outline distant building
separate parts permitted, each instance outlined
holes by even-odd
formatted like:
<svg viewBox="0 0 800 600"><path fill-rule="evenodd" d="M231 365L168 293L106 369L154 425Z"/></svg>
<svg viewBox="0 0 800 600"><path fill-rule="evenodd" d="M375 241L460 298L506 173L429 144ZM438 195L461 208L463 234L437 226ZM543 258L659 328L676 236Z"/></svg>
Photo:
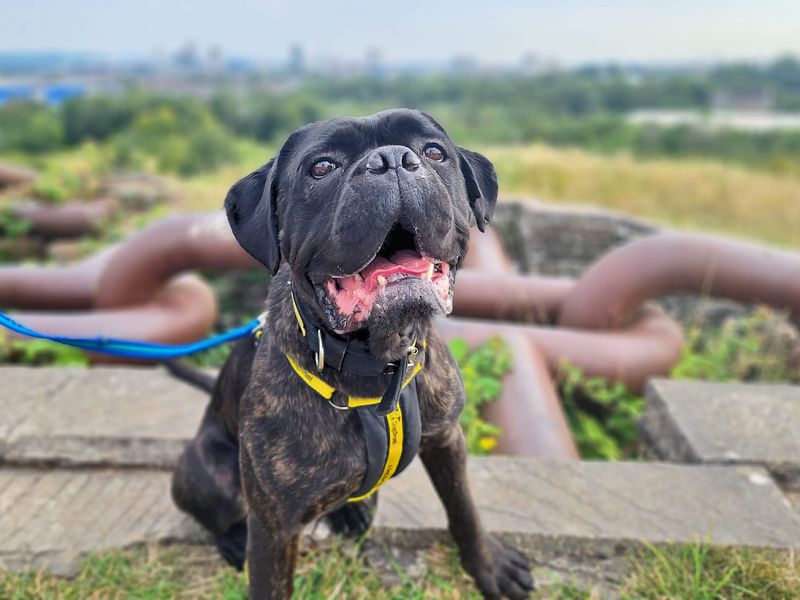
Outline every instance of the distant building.
<svg viewBox="0 0 800 600"><path fill-rule="evenodd" d="M289 50L287 69L288 73L294 75L303 75L306 71L306 61L304 49L300 44L293 44Z"/></svg>
<svg viewBox="0 0 800 600"><path fill-rule="evenodd" d="M475 57L468 55L458 55L451 60L451 69L454 73L461 74L472 74L478 71L479 65L477 60Z"/></svg>
<svg viewBox="0 0 800 600"><path fill-rule="evenodd" d="M764 90L753 89L755 90L725 90L714 93L711 102L712 109L716 110L758 112L766 112L772 109L774 105L774 99L771 93Z"/></svg>

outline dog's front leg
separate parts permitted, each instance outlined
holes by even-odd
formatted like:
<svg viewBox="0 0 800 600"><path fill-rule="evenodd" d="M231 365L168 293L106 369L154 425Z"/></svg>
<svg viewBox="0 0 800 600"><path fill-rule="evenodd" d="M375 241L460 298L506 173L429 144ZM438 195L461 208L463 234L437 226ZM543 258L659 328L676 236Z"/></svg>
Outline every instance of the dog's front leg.
<svg viewBox="0 0 800 600"><path fill-rule="evenodd" d="M298 535L279 531L264 525L256 515L249 513L247 520L248 537L247 542L247 559L249 583L249 600L290 600L292 593L292 587L298 541Z"/></svg>
<svg viewBox="0 0 800 600"><path fill-rule="evenodd" d="M515 600L529 597L533 584L529 563L526 557L517 550L507 548L483 529L469 490L466 468L466 447L460 427L456 426L443 439L427 443L420 453L420 457L447 512L449 529L459 549L461 562L465 570L473 577L484 596L493 599L506 596Z"/></svg>

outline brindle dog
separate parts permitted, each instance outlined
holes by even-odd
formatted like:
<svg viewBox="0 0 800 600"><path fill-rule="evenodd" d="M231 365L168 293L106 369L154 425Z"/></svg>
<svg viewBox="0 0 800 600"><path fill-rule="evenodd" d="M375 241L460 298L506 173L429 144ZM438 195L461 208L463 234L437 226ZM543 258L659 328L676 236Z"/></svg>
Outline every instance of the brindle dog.
<svg viewBox="0 0 800 600"><path fill-rule="evenodd" d="M528 560L518 551L504 547L482 527L468 489L465 445L458 419L464 403L464 390L457 367L444 342L431 327L431 318L451 310L454 277L466 254L470 223L483 229L492 216L497 194L496 174L484 156L454 145L438 122L416 110L390 110L364 118L339 118L307 125L291 134L275 158L234 185L224 201L230 224L240 245L275 274L267 298L268 315L258 344L251 338L238 343L221 371L197 436L181 458L173 479L174 502L211 531L224 558L240 568L247 556L250 598L290 598L298 537L303 525L326 513L335 530L355 535L364 532L372 521L375 497L356 503L344 503L362 485L367 467L365 438L356 410L336 410L304 382L289 364L287 356L314 374L318 359L298 326L291 296L320 323L326 339L359 341L378 361L402 361L415 341L426 341L419 358L424 365L415 379L422 423L420 457L446 509L450 531L460 551L461 563L487 598L526 598L533 586ZM366 376L325 365L318 376L340 393L359 397L383 395L392 380L390 375Z"/></svg>

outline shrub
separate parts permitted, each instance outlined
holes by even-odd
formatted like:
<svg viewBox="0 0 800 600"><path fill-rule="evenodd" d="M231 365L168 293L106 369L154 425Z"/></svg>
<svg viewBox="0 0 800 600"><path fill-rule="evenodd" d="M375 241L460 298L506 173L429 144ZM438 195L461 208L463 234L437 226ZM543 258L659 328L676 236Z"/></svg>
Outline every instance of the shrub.
<svg viewBox="0 0 800 600"><path fill-rule="evenodd" d="M461 424L470 454L485 454L495 447L501 429L483 420L480 415L481 406L497 398L502 392L502 378L510 370L512 357L511 351L502 339L496 338L471 350L464 340L455 339L450 342L450 348L459 366L466 394L466 402L461 415Z"/></svg>
<svg viewBox="0 0 800 600"><path fill-rule="evenodd" d="M113 140L114 162L121 166L189 175L212 169L236 158L237 154L233 138L222 129L209 112L193 101L187 106L177 110L174 106L162 105L139 114L129 129L117 135Z"/></svg>
<svg viewBox="0 0 800 600"><path fill-rule="evenodd" d="M0 151L8 151L12 150L33 153L40 153L57 150L63 145L64 135L62 125L56 113L44 105L27 101L16 101L0 107Z"/></svg>

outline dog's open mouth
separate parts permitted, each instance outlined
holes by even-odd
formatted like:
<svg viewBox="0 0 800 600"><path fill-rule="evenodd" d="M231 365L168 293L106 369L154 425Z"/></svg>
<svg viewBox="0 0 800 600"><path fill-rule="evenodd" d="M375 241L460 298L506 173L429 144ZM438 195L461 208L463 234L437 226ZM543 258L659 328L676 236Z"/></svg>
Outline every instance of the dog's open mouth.
<svg viewBox="0 0 800 600"><path fill-rule="evenodd" d="M417 250L414 235L397 226L391 230L378 253L366 266L356 273L345 276L331 276L323 283L325 295L335 313L334 317L340 331L352 331L367 319L375 307L404 293L422 292L421 285L434 295L443 311L449 311L451 292L451 267L447 262L425 256Z"/></svg>

